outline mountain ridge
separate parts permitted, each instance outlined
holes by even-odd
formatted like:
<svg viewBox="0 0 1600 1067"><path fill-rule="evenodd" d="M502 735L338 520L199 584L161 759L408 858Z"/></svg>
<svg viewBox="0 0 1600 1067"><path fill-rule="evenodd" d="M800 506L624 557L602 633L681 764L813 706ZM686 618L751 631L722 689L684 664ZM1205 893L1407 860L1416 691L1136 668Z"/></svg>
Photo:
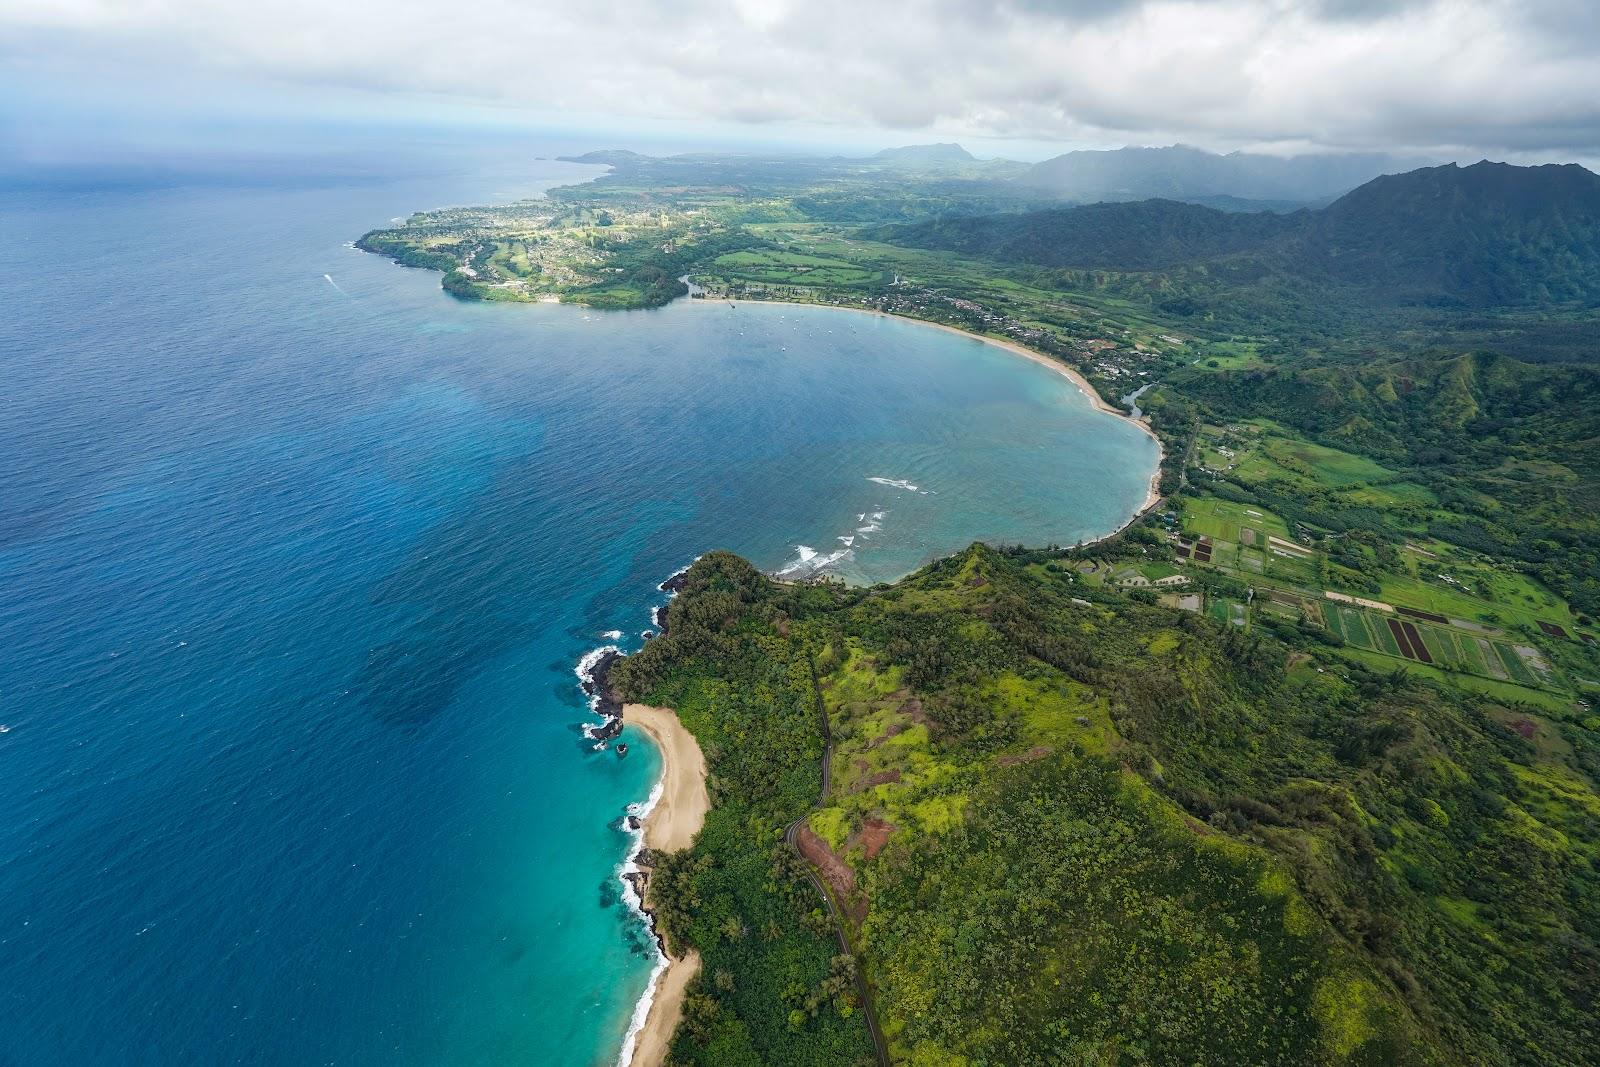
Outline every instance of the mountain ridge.
<svg viewBox="0 0 1600 1067"><path fill-rule="evenodd" d="M1463 168L1453 163L1373 179L1323 208L1282 215L1231 212L1163 199L1106 203L884 227L875 234L885 241L1031 265L1136 272L1248 259L1293 278L1380 294L1385 302L1471 307L1509 307L1545 303L1600 302L1600 177L1576 164L1524 167L1485 161Z"/></svg>
<svg viewBox="0 0 1600 1067"><path fill-rule="evenodd" d="M1310 202L1338 196L1383 173L1410 170L1434 161L1376 153L1335 154L1282 157L1238 151L1224 155L1181 144L1161 147L1130 146L1112 150L1078 150L1037 163L1016 179L1018 184L1081 202L1162 197L1181 200L1202 197L1226 196L1247 200Z"/></svg>

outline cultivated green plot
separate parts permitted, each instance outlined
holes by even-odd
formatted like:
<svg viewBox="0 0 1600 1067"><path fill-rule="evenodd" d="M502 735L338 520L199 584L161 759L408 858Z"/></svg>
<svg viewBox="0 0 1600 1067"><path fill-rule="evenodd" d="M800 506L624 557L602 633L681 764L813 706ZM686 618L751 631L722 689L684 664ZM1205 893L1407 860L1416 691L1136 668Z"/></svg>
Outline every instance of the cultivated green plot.
<svg viewBox="0 0 1600 1067"><path fill-rule="evenodd" d="M1262 449L1270 459L1282 468L1310 477L1321 484L1337 488L1362 483L1378 482L1396 478L1396 473L1368 459L1335 449L1314 444L1297 438L1281 437L1270 437L1263 441Z"/></svg>
<svg viewBox="0 0 1600 1067"><path fill-rule="evenodd" d="M1413 623L1424 644L1436 664L1448 667L1461 668L1463 659L1450 632L1427 624Z"/></svg>
<svg viewBox="0 0 1600 1067"><path fill-rule="evenodd" d="M1337 608L1328 607L1323 612L1325 624L1329 631L1348 643L1350 640Z"/></svg>
<svg viewBox="0 0 1600 1067"><path fill-rule="evenodd" d="M1275 577L1279 577L1298 584L1309 584L1314 582L1317 576L1316 568L1310 560L1283 553L1269 551L1266 557L1267 573Z"/></svg>
<svg viewBox="0 0 1600 1067"><path fill-rule="evenodd" d="M1336 609L1340 616L1347 641L1360 647L1370 649L1375 647L1375 637L1366 617L1362 612L1341 607Z"/></svg>
<svg viewBox="0 0 1600 1067"><path fill-rule="evenodd" d="M1471 635L1458 633L1453 635L1460 651L1462 663L1465 669L1473 673L1492 677L1496 676L1487 668L1478 640Z"/></svg>
<svg viewBox="0 0 1600 1067"><path fill-rule="evenodd" d="M1372 616L1371 620L1377 637L1378 648L1391 655L1400 655L1399 647L1385 617Z"/></svg>
<svg viewBox="0 0 1600 1067"><path fill-rule="evenodd" d="M1510 645L1500 642L1493 642L1497 653L1502 664L1505 668L1511 679L1525 685L1537 686L1538 682L1533 673L1523 660Z"/></svg>

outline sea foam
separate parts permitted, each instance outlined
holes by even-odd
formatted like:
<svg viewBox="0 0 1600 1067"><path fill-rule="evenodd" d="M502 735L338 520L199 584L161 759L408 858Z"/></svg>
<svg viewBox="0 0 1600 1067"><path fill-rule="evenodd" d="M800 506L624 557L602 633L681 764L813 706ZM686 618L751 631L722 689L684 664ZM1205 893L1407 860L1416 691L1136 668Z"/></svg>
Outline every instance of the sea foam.
<svg viewBox="0 0 1600 1067"><path fill-rule="evenodd" d="M658 780L644 804L628 804L628 813L639 817L640 828L627 831L634 837L627 856L616 872L622 886L622 898L627 907L650 932L655 946L656 959L644 991L634 1008L617 1061L617 1067L629 1067L638 1036L646 1021L655 996L661 975L665 972L669 961L655 932L652 919L643 907L643 902L628 875L639 873L638 857L644 846L643 820L652 812L663 794L664 781Z"/></svg>
<svg viewBox="0 0 1600 1067"><path fill-rule="evenodd" d="M803 579L813 577L839 562L853 557L853 551L849 547L830 553L823 554L804 544L796 546L797 557L775 572L778 577L788 579Z"/></svg>

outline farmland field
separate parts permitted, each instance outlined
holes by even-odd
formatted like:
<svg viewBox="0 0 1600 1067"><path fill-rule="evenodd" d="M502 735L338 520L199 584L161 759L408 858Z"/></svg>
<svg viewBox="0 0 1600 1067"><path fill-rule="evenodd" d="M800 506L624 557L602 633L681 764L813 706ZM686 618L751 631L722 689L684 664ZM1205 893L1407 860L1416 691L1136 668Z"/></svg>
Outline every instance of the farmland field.
<svg viewBox="0 0 1600 1067"><path fill-rule="evenodd" d="M1504 643L1496 642L1495 647L1501 661L1506 668L1512 679L1526 685L1534 686L1538 684L1538 680L1523 658L1517 654L1514 648Z"/></svg>
<svg viewBox="0 0 1600 1067"><path fill-rule="evenodd" d="M1342 609L1337 609L1348 641L1361 647L1369 649L1375 647L1372 631L1368 625L1361 612Z"/></svg>
<svg viewBox="0 0 1600 1067"><path fill-rule="evenodd" d="M1377 634L1378 649L1391 655L1400 656L1400 650L1386 622L1374 617L1372 630Z"/></svg>
<svg viewBox="0 0 1600 1067"><path fill-rule="evenodd" d="M1542 617L1563 624L1570 620L1570 615L1561 601L1526 576L1499 571L1483 573L1478 583L1484 594L1480 596L1441 582L1390 574L1384 575L1380 600L1455 618L1477 621L1486 616L1496 616L1501 624L1522 622L1532 626Z"/></svg>
<svg viewBox="0 0 1600 1067"><path fill-rule="evenodd" d="M858 285L879 280L881 273L843 260L786 251L753 250L728 253L715 258L713 265L727 273L732 278L779 284L840 285Z"/></svg>
<svg viewBox="0 0 1600 1067"><path fill-rule="evenodd" d="M1219 540L1241 541L1240 528L1247 526L1264 533L1289 538L1288 526L1278 517L1260 508L1211 497L1185 500L1185 531Z"/></svg>
<svg viewBox="0 0 1600 1067"><path fill-rule="evenodd" d="M1291 471L1308 475L1321 484L1339 488L1360 483L1380 482L1396 478L1395 473L1370 460L1355 455L1294 438L1273 436L1265 439L1262 449L1276 464Z"/></svg>

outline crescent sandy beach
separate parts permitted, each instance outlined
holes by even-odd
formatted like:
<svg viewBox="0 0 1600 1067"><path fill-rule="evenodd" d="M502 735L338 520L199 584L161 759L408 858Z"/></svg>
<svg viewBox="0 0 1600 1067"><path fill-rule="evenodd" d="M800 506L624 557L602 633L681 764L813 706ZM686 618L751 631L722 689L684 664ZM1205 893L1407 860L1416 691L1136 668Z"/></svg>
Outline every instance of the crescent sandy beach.
<svg viewBox="0 0 1600 1067"><path fill-rule="evenodd" d="M697 742L672 709L633 704L624 705L624 723L647 734L659 750L662 765L661 794L643 824L644 845L653 852L670 852L689 847L703 824L710 804L706 786L706 763ZM646 1020L636 1036L630 1059L624 1067L657 1067L665 1062L668 1045L680 1016L687 987L700 967L699 955L691 950L679 959L668 956L666 969L658 976ZM648 889L644 906L650 906Z"/></svg>

